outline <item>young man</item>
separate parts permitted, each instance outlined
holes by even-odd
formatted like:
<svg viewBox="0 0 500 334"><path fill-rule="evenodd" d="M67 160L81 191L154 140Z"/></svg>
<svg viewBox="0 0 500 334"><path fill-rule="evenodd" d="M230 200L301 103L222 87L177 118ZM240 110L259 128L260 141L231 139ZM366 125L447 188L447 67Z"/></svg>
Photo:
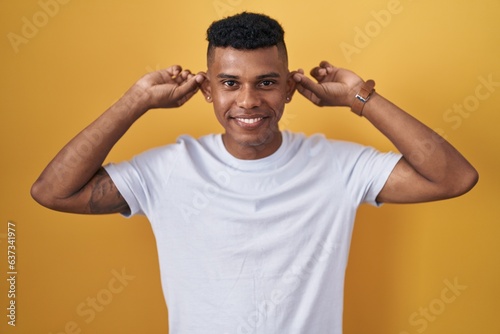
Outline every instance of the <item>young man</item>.
<svg viewBox="0 0 500 334"><path fill-rule="evenodd" d="M364 81L352 72L323 62L311 71L313 81L300 70L289 72L283 29L276 21L264 15L244 13L213 23L208 31L208 70L195 75L177 65L144 76L116 103L66 145L47 167L33 186L32 195L41 204L56 210L78 213L100 213L145 214L150 221L157 243L164 294L169 310L170 333L341 333L344 277L355 213L361 203L406 203L430 201L458 196L470 190L478 180L478 173L452 146L426 126L375 92L372 80ZM111 148L136 120L152 108L178 108L199 91L211 103L224 132L195 139L185 135L175 144L150 150L126 162L101 166ZM279 130L278 122L296 90L318 106L349 106L353 112L364 117L393 142L401 154L378 152L369 147L326 139L319 134L311 137Z"/></svg>

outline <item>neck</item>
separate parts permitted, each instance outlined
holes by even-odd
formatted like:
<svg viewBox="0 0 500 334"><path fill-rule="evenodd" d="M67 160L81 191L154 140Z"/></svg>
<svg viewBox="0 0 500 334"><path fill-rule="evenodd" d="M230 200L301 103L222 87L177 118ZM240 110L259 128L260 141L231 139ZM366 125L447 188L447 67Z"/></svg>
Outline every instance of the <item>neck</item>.
<svg viewBox="0 0 500 334"><path fill-rule="evenodd" d="M261 159L267 157L271 155L277 151L281 145L282 141L282 135L279 131L273 135L270 140L262 143L255 143L239 142L232 140L225 134L222 135L222 138L224 145L229 153L238 159L245 160L254 160Z"/></svg>

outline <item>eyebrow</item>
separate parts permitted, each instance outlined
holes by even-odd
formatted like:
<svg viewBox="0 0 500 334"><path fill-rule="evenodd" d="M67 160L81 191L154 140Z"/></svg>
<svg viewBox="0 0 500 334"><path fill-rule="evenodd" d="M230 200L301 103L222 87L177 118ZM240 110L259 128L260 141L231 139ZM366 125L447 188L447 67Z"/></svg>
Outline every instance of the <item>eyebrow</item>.
<svg viewBox="0 0 500 334"><path fill-rule="evenodd" d="M280 76L280 74L276 72L270 72L257 76L256 78L259 80L267 78L279 78ZM217 78L228 79L236 79L240 78L238 76L224 73L221 73L217 75Z"/></svg>

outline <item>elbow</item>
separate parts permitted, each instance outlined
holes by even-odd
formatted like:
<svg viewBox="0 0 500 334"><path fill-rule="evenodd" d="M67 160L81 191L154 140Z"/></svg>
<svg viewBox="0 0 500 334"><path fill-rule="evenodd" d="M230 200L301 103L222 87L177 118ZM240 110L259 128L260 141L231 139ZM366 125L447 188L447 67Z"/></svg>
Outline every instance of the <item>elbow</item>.
<svg viewBox="0 0 500 334"><path fill-rule="evenodd" d="M74 200L79 196L69 196L65 197L61 195L56 186L49 182L44 182L44 180L39 178L32 186L30 190L31 197L39 204L44 207L55 211L71 213L87 213L85 206L79 205L78 201Z"/></svg>
<svg viewBox="0 0 500 334"><path fill-rule="evenodd" d="M465 190L464 194L471 190L478 182L479 180L479 174L477 170L472 167L471 166L471 171L467 174L469 174L467 178L467 186Z"/></svg>
<svg viewBox="0 0 500 334"><path fill-rule="evenodd" d="M465 194L469 192L476 185L479 180L479 174L475 168L471 167L468 170L461 173L454 179L450 187L449 192L449 197L457 197Z"/></svg>
<svg viewBox="0 0 500 334"><path fill-rule="evenodd" d="M44 185L42 181L38 180L32 185L30 192L32 198L39 204L47 208L51 209L56 210L55 199L50 195L50 191L48 187Z"/></svg>
<svg viewBox="0 0 500 334"><path fill-rule="evenodd" d="M31 197L39 204L43 206L47 206L43 203L46 203L46 201L43 195L44 194L43 189L43 187L41 186L39 181L37 180L32 186L30 190Z"/></svg>

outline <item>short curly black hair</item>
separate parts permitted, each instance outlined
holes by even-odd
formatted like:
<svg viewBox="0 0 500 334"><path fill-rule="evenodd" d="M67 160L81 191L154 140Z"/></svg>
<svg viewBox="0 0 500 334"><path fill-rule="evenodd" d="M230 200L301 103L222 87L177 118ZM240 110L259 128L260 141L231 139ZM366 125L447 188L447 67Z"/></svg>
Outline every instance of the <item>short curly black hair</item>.
<svg viewBox="0 0 500 334"><path fill-rule="evenodd" d="M207 30L207 41L209 42L207 54L208 63L212 62L213 50L217 47L225 48L230 47L240 50L249 50L277 46L280 55L284 57L286 64L288 59L284 36L284 31L281 25L275 20L266 15L246 12L241 13L213 22Z"/></svg>

